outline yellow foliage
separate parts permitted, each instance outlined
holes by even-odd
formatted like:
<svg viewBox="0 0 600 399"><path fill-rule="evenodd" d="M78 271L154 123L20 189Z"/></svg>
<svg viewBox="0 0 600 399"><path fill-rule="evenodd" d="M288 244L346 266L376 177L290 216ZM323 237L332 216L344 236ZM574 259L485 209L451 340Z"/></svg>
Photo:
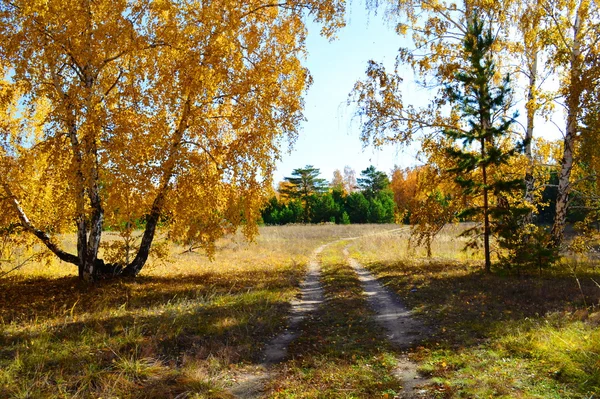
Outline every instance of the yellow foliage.
<svg viewBox="0 0 600 399"><path fill-rule="evenodd" d="M281 141L295 139L302 116L303 94L311 80L308 71L301 64L306 33L303 17L305 9L331 34L343 24L344 1L296 0L283 6L254 0L246 1L219 0L208 2L164 0L127 1L19 0L2 5L0 57L11 77L0 88L0 102L5 122L12 125L2 133L2 159L5 215L1 216L0 225L22 224L25 229L51 235L76 228L88 240L86 252L76 256L95 258L103 224L120 231L153 218L176 240L195 241L212 251L214 240L242 225L247 236L254 236L260 207L272 184L271 177Z"/></svg>

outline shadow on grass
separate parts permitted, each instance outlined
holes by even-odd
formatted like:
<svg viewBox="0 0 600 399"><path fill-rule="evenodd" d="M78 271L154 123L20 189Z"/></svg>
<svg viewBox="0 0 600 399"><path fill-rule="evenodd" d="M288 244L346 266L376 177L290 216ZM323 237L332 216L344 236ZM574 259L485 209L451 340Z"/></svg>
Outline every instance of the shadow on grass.
<svg viewBox="0 0 600 399"><path fill-rule="evenodd" d="M403 299L405 303L437 332L430 342L416 351L415 356L424 363L421 370L437 378L437 397L521 397L574 398L593 397L600 392L600 331L590 320L586 321L588 313L600 310L600 289L593 280L598 281L598 272L581 270L576 278L567 271L553 270L541 275L519 276L483 273L480 265L445 262L396 261L392 262L373 262L367 266Z"/></svg>
<svg viewBox="0 0 600 399"><path fill-rule="evenodd" d="M46 278L5 280L0 281L0 319L5 323L45 319L67 314L72 316L101 311L108 311L125 307L129 309L137 308L141 309L163 304L181 298L205 300L212 295L231 294L263 289L276 290L297 286L303 271L299 268L295 270L282 268L278 270L242 272L233 274L219 273L207 273L185 276L166 277L142 276L135 279L117 279L100 281L92 285L81 281L76 277L67 277L55 279Z"/></svg>
<svg viewBox="0 0 600 399"><path fill-rule="evenodd" d="M571 312L583 306L600 305L600 289L591 278L598 281L598 273L584 272L578 274L579 284L573 275L557 273L542 275L516 276L497 273L489 274L483 272L480 265L437 261L410 264L404 261L385 263L371 263L368 268L375 273L403 299L405 303L436 328L438 336L451 344L464 345L474 340L487 338L495 329L498 323L514 320L539 317L554 312Z"/></svg>
<svg viewBox="0 0 600 399"><path fill-rule="evenodd" d="M0 334L0 397L28 396L43 397L101 396L122 397L173 397L189 392L217 398L228 396L223 389L228 380L222 376L238 364L258 361L260 350L270 337L284 328L290 301L302 271L283 270L240 272L233 275L211 273L178 278L144 277L133 280L105 281L93 286L82 283L73 278L4 281L1 292L3 325Z"/></svg>

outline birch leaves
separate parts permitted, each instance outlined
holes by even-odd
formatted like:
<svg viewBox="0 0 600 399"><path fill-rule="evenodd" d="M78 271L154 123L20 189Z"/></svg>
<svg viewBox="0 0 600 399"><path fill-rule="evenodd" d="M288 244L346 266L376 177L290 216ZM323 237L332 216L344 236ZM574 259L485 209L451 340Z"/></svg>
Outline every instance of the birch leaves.
<svg viewBox="0 0 600 399"><path fill-rule="evenodd" d="M536 148L532 145L540 135L537 124L542 116L559 128L562 138L563 159L556 160L559 177L559 189L551 245L560 246L574 182L570 172L584 159L580 156L588 150L581 147L579 138L582 134L585 98L592 98L599 81L597 62L599 57L600 15L597 2L586 0L563 1L545 0L494 2L474 0L456 1L403 1L386 2L388 15L398 20L398 34L412 37L412 47L399 50L395 71L387 70L375 62L370 62L367 67L366 78L356 84L348 102L357 104L357 115L361 120L363 142L380 145L390 142L404 144L420 138L425 158L436 163L437 149L442 145L439 133L444 129L461 129L461 120L441 89L466 65L460 56L460 44L466 33L467 22L474 13L479 13L494 32L495 42L492 50L498 61L498 83L504 73L512 74L516 95L510 100L525 118L521 129L513 126L512 133L526 139L525 156L526 162L516 161L515 165L520 164L526 183L524 198L531 209L536 209L535 199L545 182L534 181L534 176L541 174L535 162ZM400 89L402 78L399 67L407 64L417 76L419 81L430 90L423 95L434 96L427 107L419 108L403 100ZM598 135L596 129L585 135ZM549 86L544 82L555 82Z"/></svg>
<svg viewBox="0 0 600 399"><path fill-rule="evenodd" d="M169 227L171 238L198 242L210 251L215 239L243 223L247 235L253 235L264 193L270 191L272 170L282 139L294 140L302 114L302 95L310 81L309 73L301 64L306 34L302 14L307 11L324 24L327 34L342 25L343 3L312 0L274 4L258 1L171 1L167 0L71 1L48 0L43 2L21 1L0 3L0 53L7 72L22 94L19 101L27 111L19 115L29 129L19 131L19 137L31 137L23 146L13 142L2 163L13 165L4 183L11 188L12 205L10 212L13 223L19 223L14 205L18 200L26 214L35 213L32 200L43 184L22 172L28 160L49 160L46 178L59 191L45 201L43 215L30 216L28 230L46 225L48 214L67 222L79 232L77 262L81 277L91 279L102 270L103 262L97 260L102 231L107 224L118 230L141 222L146 231L131 263L110 266L110 271L137 275L146 261L158 223Z"/></svg>

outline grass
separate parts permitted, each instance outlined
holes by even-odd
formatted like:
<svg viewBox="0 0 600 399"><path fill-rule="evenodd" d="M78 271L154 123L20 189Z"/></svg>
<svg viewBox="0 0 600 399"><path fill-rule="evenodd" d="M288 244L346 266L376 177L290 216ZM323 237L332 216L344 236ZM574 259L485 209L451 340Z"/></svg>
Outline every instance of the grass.
<svg viewBox="0 0 600 399"><path fill-rule="evenodd" d="M371 398L394 397L401 388L400 382L392 376L392 371L396 365L396 355L381 333L381 328L371 320L372 313L366 303L361 284L353 270L346 264L341 254L342 244L329 247L322 254L322 280L326 301L314 316L307 319L301 327L302 335L289 348L291 360L279 366L277 380L272 382L267 397L278 398Z"/></svg>
<svg viewBox="0 0 600 399"><path fill-rule="evenodd" d="M43 291L36 297L23 289L32 284L12 285L33 304L27 315L17 306L12 313L18 317L5 317L0 344L0 397L80 397L110 395L120 397L169 397L184 393L209 394L202 389L213 386L225 388L220 381L231 365L252 361L266 338L280 329L302 270L283 266L273 270L253 270L251 274L231 276L206 274L195 277L171 279L144 278L134 282L108 282L99 287L69 286L69 279L61 279L50 287L59 293L44 300ZM44 303L51 303L52 315L43 312ZM54 305L58 300L67 304L60 307Z"/></svg>
<svg viewBox="0 0 600 399"><path fill-rule="evenodd" d="M462 254L463 243L455 237L461 227L448 226L434 243L432 260L425 259L420 249L409 249L407 229L385 234L393 226L320 226L263 227L254 244L235 236L219 241L214 262L202 253L184 252L186 248L169 245L170 258L153 260L136 280L102 281L92 286L77 281L75 267L59 262L29 263L0 280L0 398L231 398L228 388L239 375L253 369L265 344L285 327L289 303L298 293L298 286L312 251L320 245L338 239L381 233L351 242L351 253L396 292L436 332L431 340L412 350L411 357L420 364L421 371L432 377L431 396L442 398L594 398L600 396L600 291L600 268L582 259L570 259L539 274L515 276L499 270L490 275L483 273L479 254ZM378 326L374 325L358 280L341 255L342 242L329 247L321 254L326 305L302 324L303 335L289 347L290 359L277 367L279 377L269 383L267 398L392 398L399 392L400 382L392 376L397 354L385 341ZM64 243L73 246L73 237L64 236Z"/></svg>
<svg viewBox="0 0 600 399"><path fill-rule="evenodd" d="M113 397L126 398L157 398L182 397L228 398L227 389L238 373L255 363L262 348L269 339L284 328L290 300L295 296L309 256L317 246L334 238L380 231L390 226L287 226L278 228L264 227L255 243L248 243L239 236L229 237L219 242L215 261L210 261L201 253L185 253L185 248L171 245L169 260L153 260L137 279L105 281L90 286L77 280L75 267L59 262L31 263L0 280L0 397L31 398ZM66 235L63 239L67 247L74 245L74 238Z"/></svg>
<svg viewBox="0 0 600 399"><path fill-rule="evenodd" d="M591 398L600 396L600 330L598 326L600 303L600 288L593 281L599 281L600 270L593 265L579 264L577 268L578 283L573 274L573 268L563 264L545 271L541 277L537 274L514 276L499 270L490 275L483 273L481 262L461 259L453 253L451 257L438 257L432 260L416 258L405 251L395 251L403 239L389 235L378 238L377 243L361 239L354 242L351 252L403 299L411 308L437 332L431 342L415 350L413 357L421 363L421 371L433 377L437 397L574 398ZM444 253L444 248L434 248L439 253Z"/></svg>

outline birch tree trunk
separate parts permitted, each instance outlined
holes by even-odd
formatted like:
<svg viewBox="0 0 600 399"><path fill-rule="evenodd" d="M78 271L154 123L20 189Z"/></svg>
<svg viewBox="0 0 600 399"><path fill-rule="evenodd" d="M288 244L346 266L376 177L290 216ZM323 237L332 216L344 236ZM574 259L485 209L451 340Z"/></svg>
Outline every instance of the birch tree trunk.
<svg viewBox="0 0 600 399"><path fill-rule="evenodd" d="M145 264L148 258L151 245L155 236L156 229L163 207L166 195L170 185L170 181L173 175L178 158L182 138L188 126L188 120L191 110L192 99L189 94L186 99L183 111L177 128L174 132L164 174L150 212L146 217L146 225L140 246L134 260L123 269L123 275L133 277L137 276Z"/></svg>
<svg viewBox="0 0 600 399"><path fill-rule="evenodd" d="M581 51L582 41L582 21L588 9L586 1L584 0L579 5L573 29L573 43L571 49L569 68L569 80L567 88L568 92L566 97L567 117L566 129L563 144L564 153L561 161L560 168L558 190L554 222L551 231L552 239L551 246L558 247L562 244L568 209L569 199L569 194L571 189L570 180L571 173L573 166L575 145L577 137L578 125L578 118L580 114L581 96L583 89L581 83L582 65L583 63Z"/></svg>
<svg viewBox="0 0 600 399"><path fill-rule="evenodd" d="M525 137L525 155L527 159L527 169L525 175L525 201L532 206L534 202L534 196L535 182L533 173L534 163L532 149L532 144L534 128L534 120L537 109L537 95L536 97L538 53L537 44L531 50L532 57L529 63L528 68L529 80L528 84L527 121ZM523 218L523 225L531 224L533 221L533 208Z"/></svg>

